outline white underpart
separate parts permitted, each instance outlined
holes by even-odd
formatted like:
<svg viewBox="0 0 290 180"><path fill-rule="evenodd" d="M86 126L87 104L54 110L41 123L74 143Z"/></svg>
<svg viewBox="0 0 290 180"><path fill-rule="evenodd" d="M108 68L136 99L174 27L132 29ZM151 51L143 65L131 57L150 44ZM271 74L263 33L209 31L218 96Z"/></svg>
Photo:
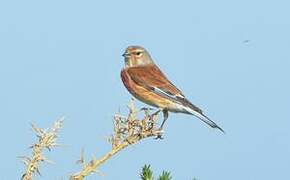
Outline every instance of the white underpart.
<svg viewBox="0 0 290 180"><path fill-rule="evenodd" d="M193 109L178 102L177 96L169 94L158 88L154 87L154 91L158 94L162 95L168 98L171 98L176 101L174 111L179 112L186 112L195 116L210 126L214 128L219 128L222 132L223 130L219 127L211 120L201 113L196 111ZM181 95L180 97L182 97Z"/></svg>
<svg viewBox="0 0 290 180"><path fill-rule="evenodd" d="M158 94L164 96L168 98L170 98L176 102L175 104L175 108L179 110L176 112L183 112L185 111L191 113L186 109L191 109L187 107L178 102L177 97L176 95L172 95L160 89L161 88L154 87L154 91ZM184 98L183 96L179 96L179 97Z"/></svg>
<svg viewBox="0 0 290 180"><path fill-rule="evenodd" d="M204 115L196 111L195 111L189 107L188 107L181 105L181 106L184 110L197 117L204 122L213 128L217 128L224 132L217 124L208 118Z"/></svg>
<svg viewBox="0 0 290 180"><path fill-rule="evenodd" d="M180 109L181 108L185 111L201 119L201 120L205 120L206 119L203 115L196 111L195 111L192 109L186 106L182 105L180 105Z"/></svg>

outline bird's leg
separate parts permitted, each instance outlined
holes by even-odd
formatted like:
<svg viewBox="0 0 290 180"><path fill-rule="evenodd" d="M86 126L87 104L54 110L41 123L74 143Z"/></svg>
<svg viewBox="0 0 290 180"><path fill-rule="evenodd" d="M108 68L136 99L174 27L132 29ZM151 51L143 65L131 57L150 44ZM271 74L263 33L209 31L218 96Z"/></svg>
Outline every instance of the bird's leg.
<svg viewBox="0 0 290 180"><path fill-rule="evenodd" d="M163 111L162 109L163 115L163 121L159 129L161 132L163 129L163 127L165 123L168 118L169 115L168 110L164 109ZM158 139L163 139L162 134L160 134L155 138Z"/></svg>
<svg viewBox="0 0 290 180"><path fill-rule="evenodd" d="M162 110L158 110L152 114L149 114L148 110L147 112L145 111L146 118L147 116L149 119L150 124L149 125L149 129L154 129L156 118L153 118L158 115L158 113Z"/></svg>
<svg viewBox="0 0 290 180"><path fill-rule="evenodd" d="M161 110L160 109L158 110L152 114L150 115L150 119L154 120L153 119L153 117L157 115Z"/></svg>
<svg viewBox="0 0 290 180"><path fill-rule="evenodd" d="M169 115L168 110L164 110L162 111L163 113L163 121L160 127L160 130L162 130L165 123L168 118Z"/></svg>

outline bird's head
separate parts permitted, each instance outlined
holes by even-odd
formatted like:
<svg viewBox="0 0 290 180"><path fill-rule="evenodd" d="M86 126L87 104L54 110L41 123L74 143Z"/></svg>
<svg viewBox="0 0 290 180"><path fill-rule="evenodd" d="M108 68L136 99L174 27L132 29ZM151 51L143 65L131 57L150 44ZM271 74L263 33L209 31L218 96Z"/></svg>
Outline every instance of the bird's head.
<svg viewBox="0 0 290 180"><path fill-rule="evenodd" d="M128 46L123 55L125 59L125 66L128 67L142 66L143 65L154 64L154 63L149 54L146 50L146 49L140 46Z"/></svg>

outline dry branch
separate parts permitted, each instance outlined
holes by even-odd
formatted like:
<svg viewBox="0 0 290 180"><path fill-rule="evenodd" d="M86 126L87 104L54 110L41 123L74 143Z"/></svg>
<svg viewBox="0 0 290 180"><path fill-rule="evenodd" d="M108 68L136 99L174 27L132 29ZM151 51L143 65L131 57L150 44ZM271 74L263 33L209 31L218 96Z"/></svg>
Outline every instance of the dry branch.
<svg viewBox="0 0 290 180"><path fill-rule="evenodd" d="M39 163L42 162L50 162L43 154L43 150L48 148L49 152L53 147L58 146L60 145L56 143L57 138L57 134L59 130L62 126L63 120L63 118L61 118L55 122L54 123L52 127L48 129L43 129L36 127L33 123L32 125L32 129L35 133L38 139L38 142L32 145L30 148L32 148L32 156L30 157L24 156L20 157L25 165L26 166L26 170L25 172L22 176L22 180L32 180L34 174L36 173L40 174L39 167Z"/></svg>
<svg viewBox="0 0 290 180"><path fill-rule="evenodd" d="M107 153L100 158L91 160L90 162L84 165L83 169L79 172L75 174L70 177L71 180L83 180L84 178L92 173L96 172L97 168L103 163L109 159L114 155L123 149L142 140L142 139L150 137L156 137L162 134L159 128L156 127L156 124L158 112L150 115L149 113L149 109L143 108L138 111L134 105L133 99L128 106L129 110L129 113L127 117L122 116L118 114L114 116L114 132L110 139L112 146L112 150ZM143 119L139 120L137 116L140 111L145 111L145 115Z"/></svg>

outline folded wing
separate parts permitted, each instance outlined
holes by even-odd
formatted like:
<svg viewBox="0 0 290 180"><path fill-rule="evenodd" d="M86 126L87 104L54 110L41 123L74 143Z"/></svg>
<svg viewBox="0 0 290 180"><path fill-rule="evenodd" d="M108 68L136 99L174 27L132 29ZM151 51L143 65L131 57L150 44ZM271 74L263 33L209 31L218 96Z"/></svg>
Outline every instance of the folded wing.
<svg viewBox="0 0 290 180"><path fill-rule="evenodd" d="M183 107L185 113L191 114L196 116L204 122L213 128L216 128L224 132L220 127L206 116L203 113L201 109L194 105L189 101L188 101L182 93L174 84L170 82L167 78L156 65L147 65L145 66L139 66L128 68L127 72L131 79L137 84L161 96L171 100L179 104Z"/></svg>
<svg viewBox="0 0 290 180"><path fill-rule="evenodd" d="M167 78L156 65L149 65L145 66L141 66L129 68L127 71L131 79L137 84L157 94L166 98L168 98L175 102L191 108L196 111L200 113L202 113L201 109L200 109L188 101L179 89L171 82L167 79Z"/></svg>

